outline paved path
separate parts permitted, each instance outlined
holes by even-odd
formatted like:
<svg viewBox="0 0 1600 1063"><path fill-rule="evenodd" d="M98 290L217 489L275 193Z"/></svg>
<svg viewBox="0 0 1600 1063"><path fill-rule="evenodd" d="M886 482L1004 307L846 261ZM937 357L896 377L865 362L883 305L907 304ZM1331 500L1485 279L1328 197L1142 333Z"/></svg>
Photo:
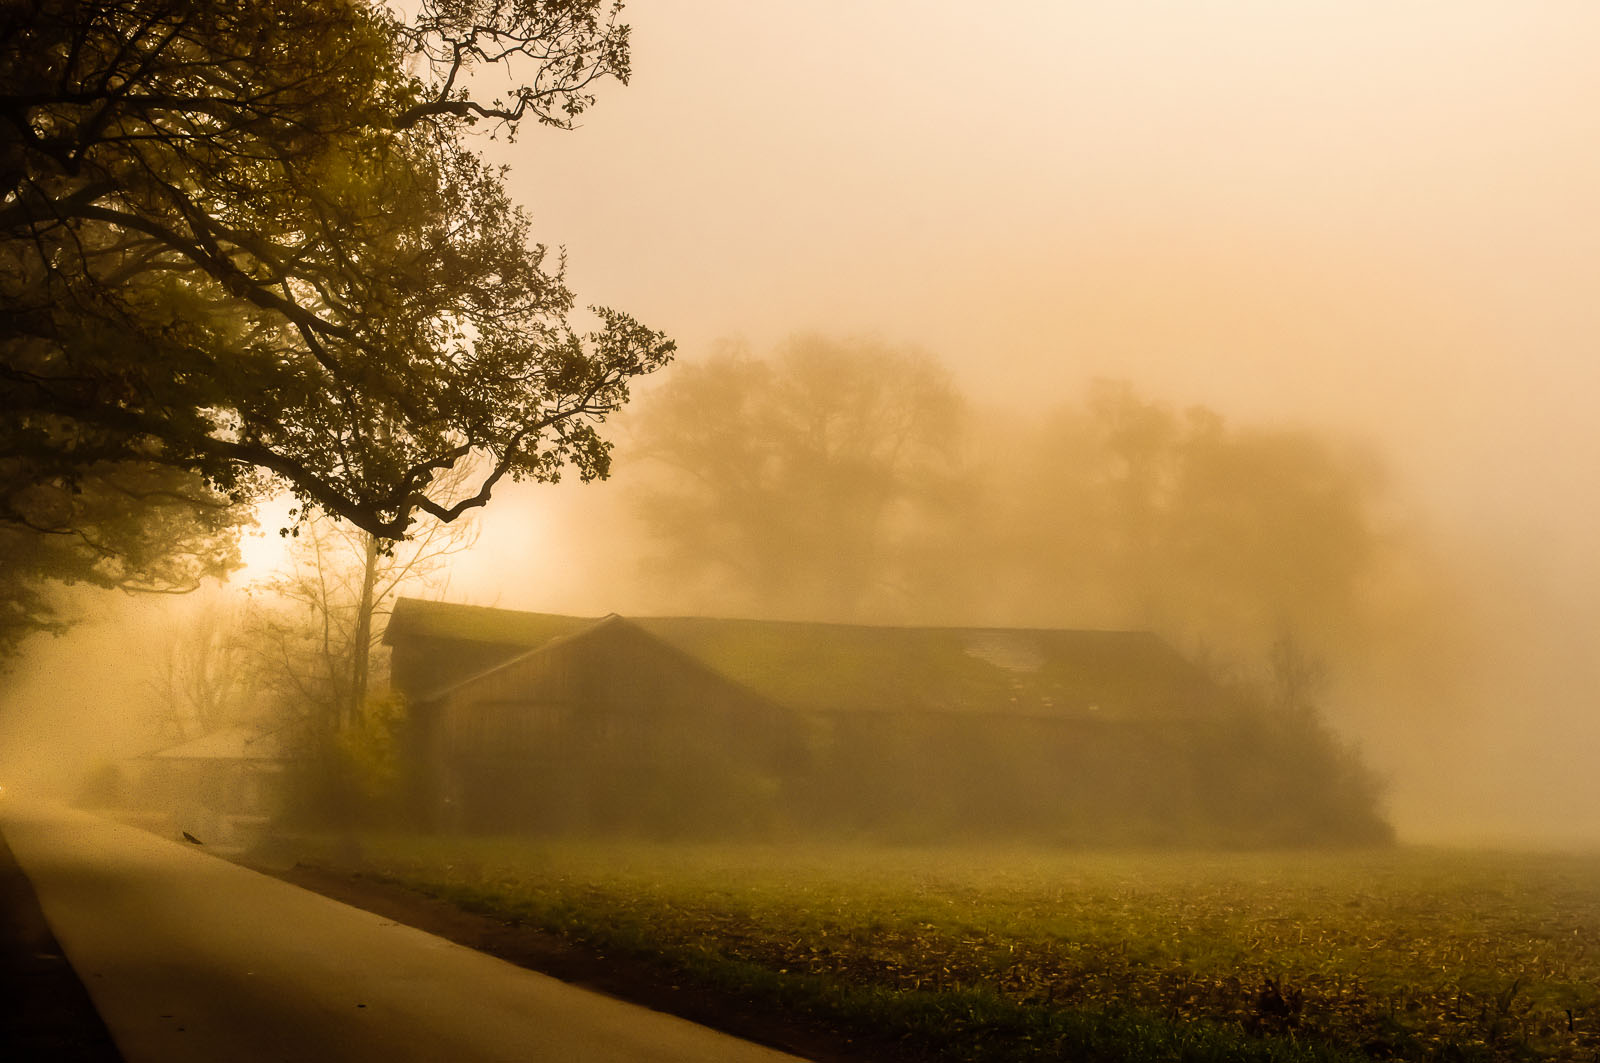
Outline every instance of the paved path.
<svg viewBox="0 0 1600 1063"><path fill-rule="evenodd" d="M46 806L20 805L8 799L0 808L0 827L33 884L48 921L129 1063L383 1061L562 1063L775 1062L795 1059L679 1019L585 991L209 856L203 851L97 818Z"/></svg>
<svg viewBox="0 0 1600 1063"><path fill-rule="evenodd" d="M13 1061L49 1060L53 1063L123 1063L90 998L62 952L41 911L33 889L0 834L0 1060Z"/></svg>

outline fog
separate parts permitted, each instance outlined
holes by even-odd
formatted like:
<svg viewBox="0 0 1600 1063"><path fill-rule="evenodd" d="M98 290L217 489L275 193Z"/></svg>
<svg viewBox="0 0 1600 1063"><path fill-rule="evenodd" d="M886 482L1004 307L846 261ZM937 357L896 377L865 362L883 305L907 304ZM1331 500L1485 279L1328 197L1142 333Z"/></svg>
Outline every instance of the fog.
<svg viewBox="0 0 1600 1063"><path fill-rule="evenodd" d="M681 1L634 8L634 83L607 91L580 131L495 146L543 241L568 248L570 279L582 299L621 307L679 340L682 363L636 389L640 411L616 421L616 472L610 484L506 487L487 510L479 542L451 562L450 600L582 615L694 612L925 623L1093 627L1137 624L1060 587L1052 608L1006 593L937 602L912 595L847 618L816 602L762 601L668 578L640 506L663 474L643 418L679 377L738 344L765 359L802 333L914 352L941 368L969 418L969 439L951 441L950 465L977 471L988 507L1029 495L1039 432L1107 380L1176 415L1201 406L1241 433L1301 434L1374 465L1373 534L1392 558L1361 590L1381 618L1329 647L1328 719L1390 779L1389 811L1405 840L1600 843L1600 792L1591 779L1600 744L1600 604L1597 364L1588 348L1600 330L1600 218L1590 204L1600 173L1600 12L1585 4L1024 4L999 16L948 3ZM38 640L9 682L0 718L11 777L43 763L83 766L148 745L148 692L130 689L157 621L194 605L99 598L82 606L98 618L61 641ZM243 585L278 561L276 538L255 539ZM1188 614L1186 632L1204 642L1205 624ZM1251 629L1257 651L1271 635L1266 621Z"/></svg>
<svg viewBox="0 0 1600 1063"><path fill-rule="evenodd" d="M730 335L768 351L797 329L875 336L931 351L976 402L1027 417L1072 399L1095 377L1124 379L1155 400L1212 407L1235 422L1293 426L1367 441L1382 455L1395 517L1454 581L1450 638L1416 640L1358 690L1345 690L1345 725L1393 779L1391 804L1403 833L1416 837L1597 836L1600 804L1588 767L1600 746L1596 716L1600 503L1592 487L1600 443L1591 408L1600 372L1590 354L1600 222L1588 204L1600 164L1595 111L1600 15L1586 5L1267 3L1029 5L981 20L962 4L735 4L669 4L635 16L638 75L573 137L522 145L506 156L550 240L568 245L575 284L671 331L691 363ZM477 601L594 612L671 604L644 596L628 557L594 539L592 528L629 519L617 492L561 489L502 499L454 586ZM528 582L507 584L483 557L528 556Z"/></svg>

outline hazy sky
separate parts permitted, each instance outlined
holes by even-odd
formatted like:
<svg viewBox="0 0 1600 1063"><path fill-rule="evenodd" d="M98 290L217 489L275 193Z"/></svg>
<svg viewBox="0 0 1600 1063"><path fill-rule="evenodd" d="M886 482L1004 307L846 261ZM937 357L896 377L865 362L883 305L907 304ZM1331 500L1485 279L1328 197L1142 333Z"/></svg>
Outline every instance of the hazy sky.
<svg viewBox="0 0 1600 1063"><path fill-rule="evenodd" d="M624 307L679 338L690 359L717 337L741 334L760 346L803 326L918 343L943 359L981 396L1038 404L1069 393L1091 375L1123 376L1174 402L1203 402L1242 416L1323 420L1380 437L1400 453L1399 467L1459 513L1519 532L1548 532L1552 498L1586 527L1560 546L1563 560L1582 561L1596 529L1589 474L1600 454L1589 408L1600 374L1589 351L1600 321L1600 107L1600 8L1588 3L1038 2L996 8L912 0L671 0L632 6L636 78L627 90L608 90L577 134L528 133L507 157L543 238L567 246L579 295Z"/></svg>
<svg viewBox="0 0 1600 1063"><path fill-rule="evenodd" d="M1070 395L1093 375L1124 377L1168 401L1205 403L1237 417L1314 421L1381 440L1407 493L1440 509L1442 520L1526 549L1528 564L1600 594L1600 510L1593 484L1600 439L1591 411L1600 376L1591 348L1600 332L1600 62L1600 7L1587 3L1130 2L1013 4L1000 14L954 2L668 0L632 6L636 72L630 88L609 87L576 134L530 130L504 155L543 240L567 247L579 297L623 307L679 339L685 359L734 334L761 348L801 327L919 344L955 368L966 388L986 398L1037 407Z"/></svg>
<svg viewBox="0 0 1600 1063"><path fill-rule="evenodd" d="M1591 3L1037 2L994 8L926 0L667 0L632 4L635 78L628 89L609 88L576 134L529 131L503 155L542 239L567 248L579 298L623 307L679 339L683 358L702 356L719 337L742 336L760 350L798 329L867 334L926 347L981 399L1033 410L1070 398L1093 376L1121 377L1172 404L1205 403L1238 420L1306 423L1370 438L1383 449L1411 518L1473 571L1477 607L1489 611L1503 655L1471 711L1480 724L1405 756L1371 736L1377 758L1401 774L1439 752L1460 751L1463 769L1426 792L1399 795L1406 816L1449 801L1474 821L1600 823L1600 792L1588 780L1600 752L1600 595L1596 336L1600 331L1600 6ZM558 531L571 491L519 491L492 508L479 560L460 565L456 595L532 608L627 609L626 601L586 601L583 583L603 560ZM526 580L507 579L506 550L527 557Z"/></svg>

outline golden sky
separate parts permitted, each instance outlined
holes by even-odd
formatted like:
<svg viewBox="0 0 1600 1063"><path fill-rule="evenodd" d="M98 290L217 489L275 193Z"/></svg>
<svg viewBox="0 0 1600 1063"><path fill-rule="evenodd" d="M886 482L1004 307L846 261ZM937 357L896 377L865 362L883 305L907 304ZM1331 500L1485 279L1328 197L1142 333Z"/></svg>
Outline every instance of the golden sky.
<svg viewBox="0 0 1600 1063"><path fill-rule="evenodd" d="M1175 402L1204 402L1243 416L1332 421L1403 447L1419 476L1459 503L1485 486L1470 465L1528 506L1546 491L1573 501L1600 452L1587 407L1600 377L1588 348L1600 325L1600 106L1600 7L1587 3L1037 2L996 9L927 1L666 0L632 6L636 73L631 88L608 90L576 134L526 133L506 157L543 238L568 247L579 296L622 306L677 336L690 359L719 337L740 334L760 347L798 328L867 333L927 347L984 397L1069 395L1090 375L1123 376Z"/></svg>

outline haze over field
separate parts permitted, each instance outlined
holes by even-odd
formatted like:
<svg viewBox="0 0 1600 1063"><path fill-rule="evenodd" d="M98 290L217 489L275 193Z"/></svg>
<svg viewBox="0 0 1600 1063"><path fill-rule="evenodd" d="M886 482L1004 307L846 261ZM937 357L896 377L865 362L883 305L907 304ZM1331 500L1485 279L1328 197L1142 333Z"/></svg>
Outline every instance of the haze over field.
<svg viewBox="0 0 1600 1063"><path fill-rule="evenodd" d="M1600 574L1596 335L1600 335L1600 215L1591 204L1600 171L1599 11L1587 4L1169 3L1020 4L999 16L954 3L684 0L634 7L633 84L607 87L581 130L494 146L544 242L569 248L569 276L581 300L623 306L679 341L681 364L635 389L644 403L732 337L765 354L801 330L923 349L985 416L1037 424L1108 378L1176 411L1202 404L1236 426L1299 429L1376 453L1384 470L1383 524L1439 582L1401 641L1340 672L1329 717L1393 778L1392 806L1403 837L1600 841L1600 794L1591 777L1600 746ZM648 467L630 456L626 415L612 485L502 488L476 547L454 560L450 598L585 615L715 609L640 574L647 554L634 506ZM62 690L61 676L121 636L93 626L63 642L38 644L10 698L116 708L115 688ZM8 743L83 745L58 720L8 713ZM998 608L976 622L1029 623Z"/></svg>
<svg viewBox="0 0 1600 1063"><path fill-rule="evenodd" d="M1599 748L1600 496L1600 430L1593 413L1600 371L1590 347L1600 331L1600 218L1590 202L1600 168L1598 13L1587 5L1296 3L1024 5L993 17L957 3L671 3L634 14L637 76L570 138L529 140L504 155L547 240L568 246L578 290L629 304L679 339L686 363L733 335L764 351L801 327L917 345L943 361L976 400L1026 417L1078 397L1092 377L1124 378L1153 400L1210 406L1236 422L1303 425L1372 442L1383 457L1399 519L1464 580L1464 602L1479 630L1472 669L1446 706L1361 690L1382 707L1356 710L1367 751L1394 775L1399 824L1417 834L1600 833L1600 799L1589 769ZM594 541L593 521L615 519L612 491L509 492L488 515L482 546L459 566L453 590L476 601L585 612L671 607L640 592L627 558ZM501 556L528 550L527 581L506 580Z"/></svg>

